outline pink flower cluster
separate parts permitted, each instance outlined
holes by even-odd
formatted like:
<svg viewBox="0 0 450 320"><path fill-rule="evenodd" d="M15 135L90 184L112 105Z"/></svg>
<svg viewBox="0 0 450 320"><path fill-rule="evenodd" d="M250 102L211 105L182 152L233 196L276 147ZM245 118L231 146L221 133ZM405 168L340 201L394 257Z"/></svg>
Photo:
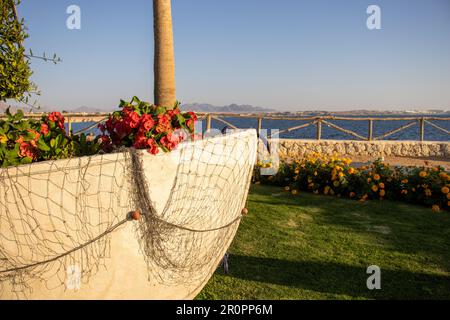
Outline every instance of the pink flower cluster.
<svg viewBox="0 0 450 320"><path fill-rule="evenodd" d="M194 133L195 121L197 121L197 117L192 111L184 114L177 108L168 111L164 113L157 113L156 107L151 108L150 113L146 113L130 105L124 107L121 111L113 113L104 124L100 124L99 128L102 133L100 137L103 150L110 151L115 147L124 146L139 149L147 149L148 153L155 154L159 153L160 148L166 151L172 151L179 143L185 139L186 135L182 134L182 130L185 130L192 134Z"/></svg>
<svg viewBox="0 0 450 320"><path fill-rule="evenodd" d="M40 138L40 133L36 131L29 129L27 131L33 134L34 134L34 138L28 142L25 142L23 136L20 136L15 142L19 144L19 157L28 157L34 160L36 160L38 156L37 140Z"/></svg>
<svg viewBox="0 0 450 320"><path fill-rule="evenodd" d="M23 158L27 157L33 159L31 160L36 161L39 155L39 150L37 146L37 142L41 136L41 135L45 136L49 134L50 130L50 126L61 129L64 133L65 131L64 123L65 119L60 112L51 112L48 116L44 116L40 125L40 132L30 129L26 130L35 136L30 141L26 141L23 135L19 136L19 137L16 141L19 145L19 157ZM54 124L49 123L53 122Z"/></svg>
<svg viewBox="0 0 450 320"><path fill-rule="evenodd" d="M66 121L60 112L52 112L47 116L47 120L46 122L48 125L48 121L52 121L53 122L63 131L65 131L64 122ZM47 128L48 130L48 127Z"/></svg>

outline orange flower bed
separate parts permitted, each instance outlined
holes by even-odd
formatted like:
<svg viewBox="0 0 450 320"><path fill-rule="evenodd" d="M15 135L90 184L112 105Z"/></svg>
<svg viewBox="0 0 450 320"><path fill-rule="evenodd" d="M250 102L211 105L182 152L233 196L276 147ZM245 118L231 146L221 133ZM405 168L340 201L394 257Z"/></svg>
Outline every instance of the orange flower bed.
<svg viewBox="0 0 450 320"><path fill-rule="evenodd" d="M267 183L281 185L295 195L302 191L313 192L317 194L332 195L340 197L345 197L361 201L390 199L428 206L435 212L450 210L450 174L441 167L428 168L424 167L413 167L389 166L380 159L367 166L358 167L353 166L350 159L336 156L327 157L316 154L300 161L288 164L284 162L275 176L259 176L255 178L262 183Z"/></svg>

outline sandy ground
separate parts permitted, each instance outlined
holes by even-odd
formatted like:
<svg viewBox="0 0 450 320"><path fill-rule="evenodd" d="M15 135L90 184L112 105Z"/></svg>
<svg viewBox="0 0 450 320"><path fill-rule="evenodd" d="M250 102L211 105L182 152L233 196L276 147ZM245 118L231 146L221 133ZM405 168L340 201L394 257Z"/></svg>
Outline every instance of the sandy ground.
<svg viewBox="0 0 450 320"><path fill-rule="evenodd" d="M425 166L427 167L438 166L438 165L443 167L447 170L450 170L450 159L442 158L425 157L423 158L398 157L391 157L387 156L383 158L385 162L391 165L414 166ZM377 159L365 156L347 156L352 159L354 163L369 163Z"/></svg>

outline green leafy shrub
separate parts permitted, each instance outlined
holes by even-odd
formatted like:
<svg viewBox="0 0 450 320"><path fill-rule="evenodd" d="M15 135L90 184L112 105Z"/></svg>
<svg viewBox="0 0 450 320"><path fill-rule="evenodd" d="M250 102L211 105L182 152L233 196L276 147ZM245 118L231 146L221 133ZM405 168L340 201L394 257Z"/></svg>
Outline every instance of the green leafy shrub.
<svg viewBox="0 0 450 320"><path fill-rule="evenodd" d="M36 90L35 85L29 80L32 73L30 67L30 63L25 54L25 49L22 44L28 36L25 31L25 27L23 21L18 21L15 16L14 11L14 5L17 5L21 2L17 0L2 0L0 3L0 101L4 101L10 99L27 102L30 93Z"/></svg>
<svg viewBox="0 0 450 320"><path fill-rule="evenodd" d="M100 144L97 140L88 140L84 134L71 137L66 134L64 121L64 117L58 112L54 112L44 116L38 121L30 119L24 119L24 113L19 110L14 116L8 109L6 112L7 119L0 121L0 167L15 166L40 161L62 159L76 156L91 155L98 152Z"/></svg>

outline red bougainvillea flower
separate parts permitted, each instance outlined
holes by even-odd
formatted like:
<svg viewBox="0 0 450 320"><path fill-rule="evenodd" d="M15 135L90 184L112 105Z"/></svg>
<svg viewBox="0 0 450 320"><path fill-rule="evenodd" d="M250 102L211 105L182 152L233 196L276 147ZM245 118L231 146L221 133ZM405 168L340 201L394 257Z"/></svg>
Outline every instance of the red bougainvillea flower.
<svg viewBox="0 0 450 320"><path fill-rule="evenodd" d="M19 156L23 158L26 157L36 160L37 158L37 152L36 148L32 146L32 145L25 142L23 142L20 144L19 151Z"/></svg>
<svg viewBox="0 0 450 320"><path fill-rule="evenodd" d="M110 144L111 141L109 137L105 135L103 135L99 138L101 139L101 143L104 144Z"/></svg>
<svg viewBox="0 0 450 320"><path fill-rule="evenodd" d="M187 113L190 115L190 119L194 120L192 121L196 121L198 120L197 116L194 112L190 111Z"/></svg>
<svg viewBox="0 0 450 320"><path fill-rule="evenodd" d="M109 132L113 132L114 130L114 124L115 122L113 117L111 116L110 115L108 119L105 123L106 128Z"/></svg>
<svg viewBox="0 0 450 320"><path fill-rule="evenodd" d="M132 106L128 105L129 106L124 106L123 109L123 113L126 114L131 112L134 111Z"/></svg>
<svg viewBox="0 0 450 320"><path fill-rule="evenodd" d="M102 133L105 133L106 129L105 125L104 124L100 124L99 123L98 128Z"/></svg>
<svg viewBox="0 0 450 320"><path fill-rule="evenodd" d="M53 112L48 115L48 119L51 121L56 122L61 121L59 120L64 118L63 117L61 113L59 112Z"/></svg>
<svg viewBox="0 0 450 320"><path fill-rule="evenodd" d="M101 135L99 138L100 144L100 148L105 152L111 152L112 150L111 138L109 136L105 135Z"/></svg>
<svg viewBox="0 0 450 320"><path fill-rule="evenodd" d="M172 151L179 143L181 139L180 136L172 133L169 133L160 140L161 144L169 150Z"/></svg>
<svg viewBox="0 0 450 320"><path fill-rule="evenodd" d="M121 140L130 134L131 134L132 130L131 128L126 122L122 121L119 121L115 123L114 130L120 140Z"/></svg>
<svg viewBox="0 0 450 320"><path fill-rule="evenodd" d="M33 140L35 141L39 140L39 139L41 135L40 133L34 130L30 129L27 130L27 131L33 134L35 135L33 136L35 136Z"/></svg>
<svg viewBox="0 0 450 320"><path fill-rule="evenodd" d="M145 115L142 115L141 120L140 118L141 125L140 129L142 129L142 131L149 131L154 127L155 123L151 115L147 114L143 114Z"/></svg>
<svg viewBox="0 0 450 320"><path fill-rule="evenodd" d="M41 126L40 131L43 135L47 135L49 132L49 127L46 123L42 123Z"/></svg>
<svg viewBox="0 0 450 320"><path fill-rule="evenodd" d="M22 135L20 136L19 137L15 142L20 144L24 143L24 138Z"/></svg>
<svg viewBox="0 0 450 320"><path fill-rule="evenodd" d="M63 131L65 131L64 120L59 122L58 123L58 127Z"/></svg>
<svg viewBox="0 0 450 320"><path fill-rule="evenodd" d="M171 110L167 111L167 113L171 119L175 117L175 116L180 114L180 110L178 109L173 109L175 110Z"/></svg>
<svg viewBox="0 0 450 320"><path fill-rule="evenodd" d="M65 119L64 118L60 112L53 112L49 114L47 118L48 118L48 120L53 122L57 124L60 129L64 131L65 130L64 123Z"/></svg>
<svg viewBox="0 0 450 320"><path fill-rule="evenodd" d="M156 132L159 133L167 133L172 131L172 127L170 121L170 120L166 114L162 114L158 115L158 123L156 127Z"/></svg>
<svg viewBox="0 0 450 320"><path fill-rule="evenodd" d="M153 139L148 139L147 142L148 147L147 151L152 154L154 155L159 153L159 149L156 143Z"/></svg>
<svg viewBox="0 0 450 320"><path fill-rule="evenodd" d="M133 146L134 148L139 149L146 148L148 145L148 138L143 134L138 134L135 138L135 140Z"/></svg>
<svg viewBox="0 0 450 320"><path fill-rule="evenodd" d="M134 129L138 127L140 122L140 118L138 114L134 111L124 111L125 115L124 120L125 124L131 128Z"/></svg>
<svg viewBox="0 0 450 320"><path fill-rule="evenodd" d="M35 135L33 139L33 140L30 141L30 144L34 147L36 147L36 143L37 141L40 137L40 133L36 131L31 129L27 129L27 131ZM21 134L18 139L15 142L22 145L22 144L27 143L24 140L24 138Z"/></svg>
<svg viewBox="0 0 450 320"><path fill-rule="evenodd" d="M191 119L187 119L189 120L186 120L186 125L192 132L195 128L195 120Z"/></svg>
<svg viewBox="0 0 450 320"><path fill-rule="evenodd" d="M196 130L195 129L195 123L198 119L195 113L191 111L186 113L189 115L189 119L186 120L186 126L192 131Z"/></svg>

